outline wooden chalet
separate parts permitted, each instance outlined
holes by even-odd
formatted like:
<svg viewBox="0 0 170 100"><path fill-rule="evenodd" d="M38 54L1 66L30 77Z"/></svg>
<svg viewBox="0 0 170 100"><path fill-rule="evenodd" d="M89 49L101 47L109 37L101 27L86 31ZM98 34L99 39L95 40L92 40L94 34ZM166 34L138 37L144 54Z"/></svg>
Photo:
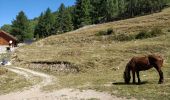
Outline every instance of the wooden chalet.
<svg viewBox="0 0 170 100"><path fill-rule="evenodd" d="M15 37L4 31L0 30L0 45L8 45L17 46L18 41L17 40Z"/></svg>

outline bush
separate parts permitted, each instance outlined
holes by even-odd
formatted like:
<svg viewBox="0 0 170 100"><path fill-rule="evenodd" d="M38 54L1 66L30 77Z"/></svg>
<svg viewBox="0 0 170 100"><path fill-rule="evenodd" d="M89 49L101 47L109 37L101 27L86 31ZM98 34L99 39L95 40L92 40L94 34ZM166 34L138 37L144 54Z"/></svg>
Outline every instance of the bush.
<svg viewBox="0 0 170 100"><path fill-rule="evenodd" d="M96 33L97 36L110 35L114 33L113 29L111 28L107 28L109 29L102 31L104 30L97 32L99 33Z"/></svg>
<svg viewBox="0 0 170 100"><path fill-rule="evenodd" d="M119 41L130 41L135 39L135 36L131 34L128 34L122 33L114 36L114 40Z"/></svg>
<svg viewBox="0 0 170 100"><path fill-rule="evenodd" d="M161 29L157 28L153 28L149 33L150 33L152 38L153 37L159 36L164 34Z"/></svg>
<svg viewBox="0 0 170 100"><path fill-rule="evenodd" d="M149 38L151 37L151 34L144 30L142 31L141 31L136 35L136 39L140 39Z"/></svg>
<svg viewBox="0 0 170 100"><path fill-rule="evenodd" d="M110 35L112 36L108 36L109 41L110 40L121 41L129 41L137 39L143 39L150 38L162 35L164 34L161 29L157 28L154 28L149 31L143 30L141 31L137 34L124 34L126 33L115 34L115 31L114 33L113 29L110 28L105 31L100 31L97 33L96 34L97 36Z"/></svg>
<svg viewBox="0 0 170 100"><path fill-rule="evenodd" d="M110 29L107 29L107 35L111 35L111 34L115 33L112 28L108 28Z"/></svg>
<svg viewBox="0 0 170 100"><path fill-rule="evenodd" d="M147 31L145 30L141 31L136 35L136 39L142 39L156 37L164 34L161 29L157 28L153 28L151 31Z"/></svg>
<svg viewBox="0 0 170 100"><path fill-rule="evenodd" d="M101 36L106 34L106 31L98 31L100 32L96 33L96 36Z"/></svg>

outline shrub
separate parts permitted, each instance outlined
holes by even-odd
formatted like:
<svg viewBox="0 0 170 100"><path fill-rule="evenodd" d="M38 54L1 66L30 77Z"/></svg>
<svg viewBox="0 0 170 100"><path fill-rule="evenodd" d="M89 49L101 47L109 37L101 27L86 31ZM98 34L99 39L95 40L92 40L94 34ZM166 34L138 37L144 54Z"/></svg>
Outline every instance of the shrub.
<svg viewBox="0 0 170 100"><path fill-rule="evenodd" d="M106 31L98 31L100 32L96 33L96 36L101 36L106 34Z"/></svg>
<svg viewBox="0 0 170 100"><path fill-rule="evenodd" d="M96 33L97 36L110 35L114 33L113 29L111 28L106 29L108 30L104 30L97 32L99 33Z"/></svg>
<svg viewBox="0 0 170 100"><path fill-rule="evenodd" d="M149 33L150 33L152 38L153 37L159 36L164 34L161 29L157 28L153 28Z"/></svg>
<svg viewBox="0 0 170 100"><path fill-rule="evenodd" d="M151 34L144 30L140 31L136 36L136 39L140 39L149 38L151 37Z"/></svg>
<svg viewBox="0 0 170 100"><path fill-rule="evenodd" d="M107 35L111 35L111 34L115 33L112 28L108 28L107 31Z"/></svg>
<svg viewBox="0 0 170 100"><path fill-rule="evenodd" d="M141 31L136 35L136 39L141 39L150 38L162 35L164 34L161 29L157 28L153 28L151 31L147 31L145 30Z"/></svg>
<svg viewBox="0 0 170 100"><path fill-rule="evenodd" d="M131 34L128 34L122 33L114 36L114 40L119 41L130 41L135 39L135 36Z"/></svg>

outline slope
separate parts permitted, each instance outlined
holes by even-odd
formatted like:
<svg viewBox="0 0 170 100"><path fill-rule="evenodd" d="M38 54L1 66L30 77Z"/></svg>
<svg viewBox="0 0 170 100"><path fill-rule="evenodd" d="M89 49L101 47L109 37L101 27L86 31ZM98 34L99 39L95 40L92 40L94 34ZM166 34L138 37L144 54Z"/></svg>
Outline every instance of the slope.
<svg viewBox="0 0 170 100"><path fill-rule="evenodd" d="M102 91L108 91L112 94L123 96L141 98L151 99L170 98L169 90L170 84L169 76L170 70L169 72L170 67L168 67L169 63L170 37L170 8L166 8L162 12L135 18L102 24L96 25L87 26L77 30L70 32L64 34L51 36L47 38L38 41L32 45L24 46L18 49L13 57L15 58L15 62L26 67L32 68L36 70L41 70L52 74L59 78L60 85L57 83L53 85L43 88L47 90L52 90L57 88L70 87L80 88L87 89L87 88L94 89ZM124 85L123 82L122 75L125 66L129 59L134 56L142 55L146 55L149 54L158 54L163 56L165 60L165 66L163 69L165 77L166 82L162 85L157 85L158 77L157 73L154 69L147 72L142 72L141 75L142 80L148 80L144 84L140 86L136 85ZM143 30L150 30L156 27L160 29L167 34L156 37L144 39L136 39L129 41L114 41L114 35L108 35L96 36L97 33L110 28L114 30L114 34L123 34L127 35L132 34L136 34ZM61 71L68 72L73 68L80 73L60 74ZM59 68L57 69L53 68L52 66Z"/></svg>

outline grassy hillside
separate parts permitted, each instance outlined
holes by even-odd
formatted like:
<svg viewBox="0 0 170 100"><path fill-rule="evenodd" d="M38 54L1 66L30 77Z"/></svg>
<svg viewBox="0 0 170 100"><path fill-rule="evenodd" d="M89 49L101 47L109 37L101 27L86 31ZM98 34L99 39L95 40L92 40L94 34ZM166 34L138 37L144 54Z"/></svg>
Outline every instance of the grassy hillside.
<svg viewBox="0 0 170 100"><path fill-rule="evenodd" d="M169 91L170 89L170 75L169 59L170 41L170 7L161 12L150 15L119 21L96 25L89 26L79 29L75 31L59 35L49 37L45 39L40 40L32 45L24 46L18 49L13 57L15 58L15 62L17 62L21 65L28 66L34 65L31 67L39 70L46 69L42 71L48 72L58 77L59 81L55 84L44 88L49 90L57 88L70 87L80 88L87 89L87 88L94 89L102 91L107 91L114 95L130 97L152 99L158 99L163 98L168 100L170 97ZM142 81L148 81L141 85L127 85L123 84L123 72L126 64L133 56L144 55L148 54L158 54L163 56L165 60L164 68L163 69L165 77L165 83L161 85L157 85L158 77L158 73L154 69L147 71L141 73L141 77ZM148 31L154 28L158 28L162 30L165 34L160 36L155 37L146 39L136 39L129 41L114 41L115 34L119 35L119 34L130 35L137 34L141 31L144 30ZM49 71L50 69L46 68L36 67L36 63L32 64L32 62L56 62L56 64L62 64L67 62L68 66L65 67L73 66L79 69L80 73L60 74L56 71ZM109 28L113 29L114 34L98 36L98 33Z"/></svg>

